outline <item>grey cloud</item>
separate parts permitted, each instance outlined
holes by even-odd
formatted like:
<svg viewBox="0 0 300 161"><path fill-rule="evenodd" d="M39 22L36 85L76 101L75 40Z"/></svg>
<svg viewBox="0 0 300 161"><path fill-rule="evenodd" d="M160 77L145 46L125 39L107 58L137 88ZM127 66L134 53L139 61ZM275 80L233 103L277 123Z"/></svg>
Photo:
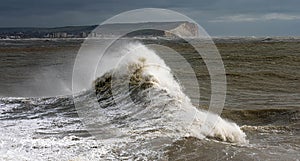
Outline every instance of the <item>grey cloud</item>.
<svg viewBox="0 0 300 161"><path fill-rule="evenodd" d="M284 1L280 0L201 0L152 0L148 1L134 0L55 0L1 0L0 9L0 27L5 27L14 26L18 27L25 26L54 26L77 25L97 24L115 15L125 11L140 8L160 8L173 9L187 15L202 25L210 26L209 30L214 32L213 28L217 30L213 25L217 25L214 21L219 25L223 23L228 26L237 24L237 22L248 22L261 21L261 23L267 23L262 20L283 21L299 21L298 16L300 12L298 8L300 5L300 0L288 0ZM239 23L240 27L245 25ZM231 25L227 23L231 21Z"/></svg>
<svg viewBox="0 0 300 161"><path fill-rule="evenodd" d="M243 14L233 15L223 16L219 17L214 20L210 20L209 22L245 22L262 21L280 20L300 20L300 14L298 15L287 14L281 13L267 13L269 14L255 15L251 15Z"/></svg>

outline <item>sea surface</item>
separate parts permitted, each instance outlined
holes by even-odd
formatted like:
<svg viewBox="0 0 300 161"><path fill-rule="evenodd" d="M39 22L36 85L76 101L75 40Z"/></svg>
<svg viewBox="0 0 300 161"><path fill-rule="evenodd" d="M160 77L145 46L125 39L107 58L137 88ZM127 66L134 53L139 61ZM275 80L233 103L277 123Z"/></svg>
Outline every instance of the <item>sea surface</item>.
<svg viewBox="0 0 300 161"><path fill-rule="evenodd" d="M300 39L294 38L267 37L261 38L236 38L215 38L214 42L222 58L226 72L227 88L225 104L221 117L208 111L211 95L211 79L204 61L187 42L179 40L149 40L143 39L125 43L116 44L104 60L108 65L115 58L119 58L129 53L130 55L121 59L117 67L99 68L101 74L90 84L90 88L77 93L72 93L72 73L77 54L84 40L60 39L40 40L0 40L0 160L139 160L299 160L300 154ZM205 51L205 44L199 43L197 45ZM185 66L183 58L192 66ZM196 72L191 74L189 68ZM174 49L169 51L165 46ZM180 54L174 55L174 51Z"/></svg>

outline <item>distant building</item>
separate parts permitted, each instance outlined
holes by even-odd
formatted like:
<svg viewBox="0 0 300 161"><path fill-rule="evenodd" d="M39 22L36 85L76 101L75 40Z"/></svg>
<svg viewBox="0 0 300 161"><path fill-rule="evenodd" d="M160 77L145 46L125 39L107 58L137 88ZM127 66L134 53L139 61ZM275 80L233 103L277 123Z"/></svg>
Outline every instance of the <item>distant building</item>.
<svg viewBox="0 0 300 161"><path fill-rule="evenodd" d="M60 33L60 37L63 38L67 38L67 33L63 32L65 33Z"/></svg>
<svg viewBox="0 0 300 161"><path fill-rule="evenodd" d="M87 37L87 33L85 32L81 32L79 36L82 38L86 38Z"/></svg>
<svg viewBox="0 0 300 161"><path fill-rule="evenodd" d="M17 35L10 35L12 36L8 36L7 38L12 39L20 39L21 37Z"/></svg>
<svg viewBox="0 0 300 161"><path fill-rule="evenodd" d="M56 32L58 33L53 33L50 35L48 36L51 38L67 38L68 36L68 34L64 32Z"/></svg>
<svg viewBox="0 0 300 161"><path fill-rule="evenodd" d="M89 36L92 37L97 37L97 33L96 32L92 32L92 34L91 32Z"/></svg>
<svg viewBox="0 0 300 161"><path fill-rule="evenodd" d="M50 38L52 36L48 33L44 35L44 38Z"/></svg>

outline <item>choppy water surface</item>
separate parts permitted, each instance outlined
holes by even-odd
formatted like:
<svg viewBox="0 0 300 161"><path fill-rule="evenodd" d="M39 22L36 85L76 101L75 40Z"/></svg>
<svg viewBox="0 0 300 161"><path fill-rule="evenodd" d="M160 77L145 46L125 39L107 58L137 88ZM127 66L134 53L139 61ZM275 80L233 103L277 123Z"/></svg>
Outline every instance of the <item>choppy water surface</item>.
<svg viewBox="0 0 300 161"><path fill-rule="evenodd" d="M222 124L218 124L216 130L208 134L200 129L201 121L206 114L205 110L208 106L210 95L210 79L204 63L201 59L194 58L194 51L183 42L175 41L162 41L158 43L174 48L192 62L197 62L195 69L200 87L200 105L192 104L193 100L198 99L193 93L189 93L189 78L185 80L184 89L174 82L170 84L162 82L175 81L172 77L159 77L171 74L164 72L156 75L156 68L143 67L138 57L130 63L133 71L138 71L130 80L130 93L123 95L122 82L116 96L117 103L111 100L111 90L106 82L111 78L109 72L97 81L96 91L87 91L78 95L74 98L70 95L72 70L75 57L82 41L78 40L62 40L50 41L34 40L0 41L0 66L1 80L0 119L1 123L0 134L0 160L97 160L108 159L153 160L299 160L300 144L299 106L300 102L300 41L287 39L218 39L216 44L224 61L227 79L227 93L226 104L221 117L231 121L221 120ZM95 125L87 126L82 123L82 118L78 117L77 110L83 110L90 111L90 116L101 112L98 118L91 119L92 123L99 122ZM179 63L174 61L174 57L164 54L170 51L153 47L151 51L164 58L166 64L161 64L164 68ZM189 112L196 112L198 117L192 126L186 126L189 121ZM89 100L95 96L101 108L93 109L94 105ZM240 129L245 133L248 144L242 141L243 134ZM74 100L81 105L79 109L74 107ZM185 73L186 69L178 69L175 73ZM143 41L145 45L155 40ZM129 97L132 102L127 103ZM148 55L154 54L149 51ZM203 124L209 127L210 124ZM156 62L161 60L157 58ZM204 138L200 136L209 136Z"/></svg>

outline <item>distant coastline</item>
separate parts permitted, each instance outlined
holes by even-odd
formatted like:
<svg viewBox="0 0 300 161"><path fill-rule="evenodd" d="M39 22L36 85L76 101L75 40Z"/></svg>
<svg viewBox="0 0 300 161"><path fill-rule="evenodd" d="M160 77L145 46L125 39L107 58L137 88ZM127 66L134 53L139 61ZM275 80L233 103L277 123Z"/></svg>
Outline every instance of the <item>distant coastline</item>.
<svg viewBox="0 0 300 161"><path fill-rule="evenodd" d="M263 36L259 37L249 36L224 36L218 37L214 36L207 40L211 40L215 42L213 43L239 43L243 42L248 43L268 43L287 42L300 42L300 36L293 37L291 36ZM102 38L84 37L74 37L72 38L16 38L12 39L8 38L3 39L5 38L0 39L0 41L83 41L86 39L104 39ZM182 40L176 38L160 37L146 37L144 38L140 37L136 37L133 39L142 41L145 40L166 41L170 40L175 41L180 41ZM103 38L105 39L113 39L112 37L110 38ZM192 39L194 38L189 38Z"/></svg>
<svg viewBox="0 0 300 161"><path fill-rule="evenodd" d="M194 37L198 36L198 26L194 23L183 21L176 22L154 22L132 23L120 23L100 25L102 26L98 27L98 25L82 26L72 26L49 28L23 27L0 28L0 39L19 39L42 38L50 39L53 38L82 38L91 37L110 38L121 35L127 31L134 31L127 34L126 37L156 37L174 37L174 33L181 36L186 37ZM154 30L158 28L160 30ZM137 31L136 29L141 29Z"/></svg>
<svg viewBox="0 0 300 161"><path fill-rule="evenodd" d="M128 30L133 30L134 32L129 33L124 37L131 37L141 39L174 39L179 38L177 35L181 37L189 38L193 38L199 36L199 30L197 25L193 23L184 21L179 21L177 22L154 22L132 23L124 23L108 24L102 25L99 30L98 25L76 26L52 27L0 27L0 40L67 40L71 39L76 40L76 39L81 40L87 38L115 38L119 36L123 33ZM300 42L300 36L212 36L211 38L217 42L233 42L240 41L279 42ZM135 31L136 28L141 28L142 30ZM161 30L152 30L156 28Z"/></svg>

